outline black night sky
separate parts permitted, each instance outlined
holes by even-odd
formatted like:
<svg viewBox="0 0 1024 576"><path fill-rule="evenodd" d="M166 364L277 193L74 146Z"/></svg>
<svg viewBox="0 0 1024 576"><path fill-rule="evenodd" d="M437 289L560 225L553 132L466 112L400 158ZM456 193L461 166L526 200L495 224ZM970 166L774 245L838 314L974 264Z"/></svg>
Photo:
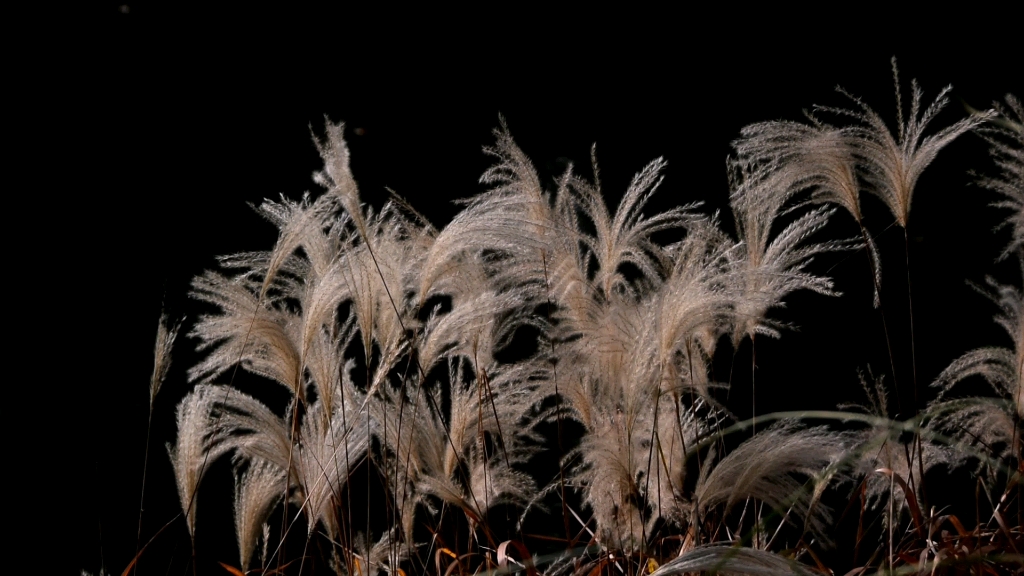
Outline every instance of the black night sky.
<svg viewBox="0 0 1024 576"><path fill-rule="evenodd" d="M277 230L247 206L267 198L321 193L310 174L321 166L309 132L321 134L324 116L346 122L353 169L364 201L380 207L393 189L440 226L457 212L451 201L484 191L478 179L491 160L482 153L503 114L513 135L550 185L570 162L588 174L590 146L595 142L607 199L614 206L634 173L659 155L668 159L668 171L651 209L699 201L731 228L725 165L730 143L746 123L797 118L814 104L849 106L838 85L859 96L889 121L896 115L890 57L897 56L906 104L911 77L919 80L928 103L944 85L953 84L952 103L935 121L933 131L1012 92L1024 97L1017 36L996 14L961 22L956 15L935 15L942 22L925 26L918 15L848 16L833 30L826 14L789 15L716 13L572 14L433 11L382 13L293 13L289 8L244 15L193 7L159 8L132 5L126 13L115 4L87 15L60 68L58 112L71 118L77 178L60 196L78 305L77 379L67 379L63 394L70 442L66 466L78 477L65 496L71 552L62 573L97 572L102 558L108 571L120 574L135 552L153 342L161 310L186 322L204 309L187 297L191 277L216 265L214 256L272 247ZM986 275L1020 285L1014 261L995 263L1009 231L991 232L1006 214L988 206L997 196L971 182L993 168L984 140L969 133L943 151L918 184L909 225L918 377L921 391L950 361L974 347L1009 344L990 319L997 309L965 282L983 284ZM836 402L860 398L857 369L887 370L888 361L878 319L873 313L865 254L859 251L819 258L814 269L833 275L842 298L797 293L773 316L799 327L776 342L758 340L758 412L835 407ZM174 438L174 407L189 389L184 372L196 358L193 341L181 337L170 376L155 404L142 533L144 542L179 510L165 444ZM883 296L891 294L894 352L900 359L909 356L903 235L881 203L865 194L866 224L878 240L883 260ZM171 556L183 568L189 543L183 524L174 523L143 559L144 573L162 573ZM856 225L839 212L824 234L832 238L857 236ZM749 398L749 374L736 379L731 398ZM207 544L207 552L226 540L223 561L234 562L230 533ZM229 466L213 482L230 499ZM731 406L739 417L749 416L748 400ZM749 367L749 342L738 351ZM819 21L806 29L800 17ZM896 368L909 379L908 364Z"/></svg>

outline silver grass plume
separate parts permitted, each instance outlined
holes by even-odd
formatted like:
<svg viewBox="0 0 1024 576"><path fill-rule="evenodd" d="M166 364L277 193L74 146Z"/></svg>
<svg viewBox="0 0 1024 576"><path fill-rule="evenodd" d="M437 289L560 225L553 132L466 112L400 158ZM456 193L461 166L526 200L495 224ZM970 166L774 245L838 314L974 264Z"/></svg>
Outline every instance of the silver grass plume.
<svg viewBox="0 0 1024 576"><path fill-rule="evenodd" d="M490 190L469 200L466 207L438 234L426 257L419 292L421 301L434 292L436 283L444 280L446 276L459 273L465 265L474 266L476 261L466 255L486 251L503 255L513 265L493 279L498 286L522 289L530 286L535 291L544 284L543 267L537 265L545 256L553 262L560 260L546 253L552 248L551 238L564 233L541 186L537 173L524 153L516 146L505 126L495 132L496 146L484 150L498 161L482 175L480 182L493 186Z"/></svg>
<svg viewBox="0 0 1024 576"><path fill-rule="evenodd" d="M237 449L245 458L270 464L280 470L282 482L291 462L290 483L299 489L295 496L309 520L308 527L311 532L320 522L332 537L338 535L338 526L334 511L338 504L342 487L347 481L352 467L367 454L374 421L366 418L362 407L364 398L356 392L347 375L350 363L343 374L344 390L337 389L332 396L339 399L343 393L348 402L335 401L333 413L326 413L326 400L321 398L309 405L302 421L296 444L292 444L289 422L277 416L259 401L229 386L201 386L196 389L209 390L216 398L212 413L216 424L211 439L212 446L220 450Z"/></svg>
<svg viewBox="0 0 1024 576"><path fill-rule="evenodd" d="M287 264L293 267L296 263L292 258L298 248L302 248L305 259L310 267L308 273L319 276L332 263L341 247L354 234L351 228L351 217L347 212L339 211L340 206L336 199L327 193L312 200L307 192L298 202L282 196L279 202L265 199L257 211L279 229L279 236L274 248L263 261L251 262L253 269L269 271L265 274L273 281L277 276L277 271ZM293 275L299 270L287 268Z"/></svg>
<svg viewBox="0 0 1024 576"><path fill-rule="evenodd" d="M520 325L530 323L530 318L515 313L524 309L526 302L522 294L514 291L498 293L491 289L482 289L476 296L458 302L450 312L442 315L432 314L424 328L423 341L419 350L419 357L424 371L429 372L434 365L446 357L465 357L477 373L493 365L495 352L512 337L514 330Z"/></svg>
<svg viewBox="0 0 1024 576"><path fill-rule="evenodd" d="M158 327L154 353L154 365L150 383L150 405L151 409L156 396L169 371L171 363L171 354L181 323L177 323L172 327L168 328L168 320L166 316L161 316Z"/></svg>
<svg viewBox="0 0 1024 576"><path fill-rule="evenodd" d="M262 301L280 269L299 247L303 248L315 275L321 277L337 252L336 238L323 235L322 229L328 222L328 217L336 205L336 198L331 195L323 195L311 204L306 196L299 204L283 198L279 204L267 201L260 207L260 212L280 228L279 237L272 252L268 255L259 296Z"/></svg>
<svg viewBox="0 0 1024 576"><path fill-rule="evenodd" d="M810 123L787 121L771 121L752 124L741 128L741 137L731 144L739 157L752 164L784 166L797 190L809 189L814 202L831 202L844 207L859 224L862 220L860 201L860 189L855 168L855 159L851 141L850 129L830 126L821 122L812 115L808 114Z"/></svg>
<svg viewBox="0 0 1024 576"><path fill-rule="evenodd" d="M567 172L561 180L553 206L542 191L535 170L505 130L497 133L498 144L490 151L499 161L481 180L496 187L477 198L437 237L426 270L443 270L445 274L471 274L473 260L465 252L489 250L502 254L502 270L492 277L511 307L534 299L553 303L559 328L551 336L567 344L560 345L561 366L572 367L559 378L574 410L589 427L616 416L594 411L630 403L626 425L633 426L645 400L651 398L662 382L655 373L631 380L630 369L649 372L650 356L657 357L658 337L652 332L650 355L632 358L629 353L643 324L650 324L656 312L641 312L651 307L637 308L644 292L663 283L674 267L670 254L649 239L654 232L682 225L688 216L683 208L649 219L639 213L658 184L664 162L656 160L635 177L614 217L606 210L597 184L591 185ZM653 422L646 419L629 441L624 436L609 452L594 445L596 466L582 466L579 473L605 478L613 462L630 461L622 475L615 471L611 478L632 476L630 470L649 468L640 440L649 436ZM677 323L680 334L711 321L711 317L694 314L695 309L686 306L674 317L687 322ZM628 285L617 269L624 261L633 264L646 277L635 286ZM453 499L459 493L455 486L444 489L440 478L428 481L436 495ZM591 220L595 227L596 237L582 232L578 213ZM700 305L700 292L679 290L676 297ZM420 294L427 295L439 277L428 272ZM618 453L607 465L601 465L599 454ZM621 491L611 490L616 493L601 501L620 501ZM642 519L632 523L637 532L643 529ZM622 523L598 521L609 529ZM454 311L448 314L452 322L462 314ZM631 393L628 387L635 385L642 394ZM590 438L602 437L592 429ZM593 355L595 344L602 353ZM596 265L590 268L591 254ZM608 402L596 399L607 395Z"/></svg>
<svg viewBox="0 0 1024 576"><path fill-rule="evenodd" d="M326 414L322 401L311 405L302 423L294 465L304 507L308 520L308 529L311 534L318 523L324 526L330 538L336 538L341 533L336 512L340 508L342 487L346 484L352 472L350 468L367 455L370 447L370 439L375 429L376 421L366 418L363 398L356 396L356 391L346 374L343 378L345 382L345 391L338 390L335 395L346 394L348 399L343 408L341 402L336 402L334 414Z"/></svg>
<svg viewBox="0 0 1024 576"><path fill-rule="evenodd" d="M647 533L651 533L655 522L660 519L677 526L686 526L691 519L691 512L694 503L687 487L687 466L696 454L701 442L713 435L725 413L700 397L684 410L677 395L661 395L657 420L657 432L654 436L653 456L654 466L649 472L645 469L645 493L653 511L646 527Z"/></svg>
<svg viewBox="0 0 1024 576"><path fill-rule="evenodd" d="M940 464L956 464L961 458L961 453L951 447L935 443L923 436L918 443L908 446L900 441L901 428L889 416L888 396L883 377L865 376L861 373L859 379L868 402L864 404L842 404L839 409L860 411L877 418L875 423L862 431L854 433L847 459L852 461L854 473L864 478L866 504L868 508L875 509L892 499L896 510L902 511L907 504L907 495L901 490L892 493L894 483L886 470L908 482L919 472L908 459L919 447L921 451L921 469L927 471ZM916 494L918 506L923 506L922 494Z"/></svg>
<svg viewBox="0 0 1024 576"><path fill-rule="evenodd" d="M772 239L770 235L775 220L787 212L786 205L799 188L794 182L800 175L789 170L784 165L752 163L749 159L739 158L730 161L731 204L741 245L734 255L735 285L739 286L736 298L734 345L744 336L758 333L778 338L781 325L768 319L767 314L770 309L783 305L783 299L795 290L808 289L824 295L836 296L831 279L804 271L814 256L823 253L852 249L859 244L850 240L804 243L808 238L825 226L836 209L823 207L814 208L795 219Z"/></svg>
<svg viewBox="0 0 1024 576"><path fill-rule="evenodd" d="M401 423L395 406L371 402L369 406L376 419L387 421L388 437L376 434L390 453L388 475L398 494L403 527L407 537L411 535L416 506L429 494L463 510L472 523L478 522L492 506L506 502L523 504L527 502L534 484L531 478L509 466L522 464L537 451L536 441L530 433L530 409L541 399L537 394L538 383L546 374L530 364L498 368L492 364L490 372L482 371L469 381L461 368L462 361L457 357L448 360L451 397L449 413L443 418L428 406L427 394L438 396L437 389L427 390L419 385L408 390L415 395L407 400ZM484 444L484 435L489 435L495 443L495 453L489 454Z"/></svg>
<svg viewBox="0 0 1024 576"><path fill-rule="evenodd" d="M221 443L211 443L210 413L215 401L217 389L202 386L189 393L177 407L177 423L178 435L175 445L168 445L168 450L174 471L180 501L190 535L194 536L195 526L196 498L199 485L210 465L228 450L229 446Z"/></svg>
<svg viewBox="0 0 1024 576"><path fill-rule="evenodd" d="M1005 106L997 102L993 105L999 115L991 119L989 123L977 129L990 144L990 154L999 170L999 176L981 178L979 184L1003 196L1002 200L994 204L995 207L1009 209L1011 213L1004 224L1012 228L1011 241L1002 254L1001 259L1016 251L1024 250L1024 106L1016 96L1008 93L1005 97Z"/></svg>
<svg viewBox="0 0 1024 576"><path fill-rule="evenodd" d="M675 248L673 267L661 286L638 302L618 297L602 304L604 330L581 331L581 337L567 346L562 358L567 369L560 377L570 413L586 427L587 434L579 448L579 464L570 475L574 484L582 487L584 498L597 520L597 531L603 545L639 546L644 533L661 515L688 508L685 503L679 502L687 445L694 445L706 428L698 422L680 421L680 395L686 388L708 394L705 364L698 358L695 370L705 370L703 377L694 378L694 365L685 354L695 354L693 342L705 340L705 333L714 335L702 345L713 350L713 341L730 315L733 297L724 282L729 271L726 255L732 245L696 225L681 244ZM654 513L641 512L641 504L653 502ZM674 451L666 456L661 450L666 443Z"/></svg>
<svg viewBox="0 0 1024 576"><path fill-rule="evenodd" d="M1013 286L999 284L990 278L988 282L993 292L985 294L1001 308L994 320L1006 331L1012 343L1011 347L987 347L968 352L949 365L937 378L932 386L940 389L939 398L928 409L935 416L930 425L940 430L948 431L963 443L991 448L1002 444L1003 450L992 455L1000 458L1021 457L1021 424L1024 420L1024 292ZM972 397L949 400L956 384L972 377L982 377L992 388L997 397Z"/></svg>
<svg viewBox="0 0 1024 576"><path fill-rule="evenodd" d="M615 291L628 289L628 283L619 270L623 263L633 264L645 278L658 279L664 272L667 258L662 247L653 242L651 236L658 231L682 227L691 217L688 212L696 205L675 208L646 218L641 211L663 181L662 172L667 163L660 157L650 163L635 175L614 214L609 214L599 183L590 184L579 178L570 178L568 189L573 192L574 202L595 227L595 234L591 236L577 229L577 233L593 255L596 262L596 268L593 272L593 284L603 293L604 299L610 300ZM594 166L595 178L597 173L596 160Z"/></svg>
<svg viewBox="0 0 1024 576"><path fill-rule="evenodd" d="M343 352L354 336L352 318L350 317L339 327L330 328L324 327L316 331L306 353L305 360L306 368L309 372L309 378L315 387L320 411L326 417L335 413L337 405L355 401L352 397L356 392L349 381L353 361L344 359Z"/></svg>
<svg viewBox="0 0 1024 576"><path fill-rule="evenodd" d="M349 152L344 137L344 123L333 123L325 117L325 138L322 140L314 136L314 141L324 163L324 169L314 173L314 180L329 191L330 195L336 197L353 221L359 233L365 240L368 236L357 185L349 168Z"/></svg>
<svg viewBox="0 0 1024 576"><path fill-rule="evenodd" d="M737 155L749 164L781 166L790 176L790 185L794 194L808 189L810 193L809 200L814 203L833 203L846 209L858 224L870 254L875 286L874 301L876 307L880 305L881 267L877 246L864 226L860 203L860 185L852 140L852 129L829 126L808 112L809 124L789 121L770 121L748 125L741 130L741 137L732 143Z"/></svg>
<svg viewBox="0 0 1024 576"><path fill-rule="evenodd" d="M236 449L245 457L268 461L283 469L287 469L291 449L290 430L290 423L277 415L258 400L230 386L199 385L195 389L214 399L211 408L211 443L219 449L227 450Z"/></svg>
<svg viewBox="0 0 1024 576"><path fill-rule="evenodd" d="M236 470L234 511L236 535L238 541L241 569L247 571L259 537L270 514L282 496L281 486L285 479L284 471L279 467L269 462L254 457L243 471Z"/></svg>
<svg viewBox="0 0 1024 576"><path fill-rule="evenodd" d="M840 89L856 105L855 109L816 107L852 118L860 123L848 129L849 139L862 174L869 184L868 190L878 196L886 204L901 227L906 228L916 182L925 169L935 158L940 150L962 134L976 127L993 116L994 112L988 111L969 116L926 137L924 133L928 125L948 103L951 86L945 87L925 110L921 110L922 92L915 79L911 83L912 98L909 117L905 121L896 62L894 57L892 63L897 109L897 130L895 135L879 115L858 98Z"/></svg>
<svg viewBox="0 0 1024 576"><path fill-rule="evenodd" d="M357 324L366 344L368 330L380 349L380 360L371 382L370 396L381 385L411 344L408 340L406 330L413 331L417 329L416 308L404 299L406 295L414 293L426 247L422 237L412 223L401 218L392 204L387 204L377 217L372 214L366 219L371 241L349 253L349 270L355 280L352 284ZM363 318L372 305L372 322ZM369 244L372 240L373 250L371 254Z"/></svg>
<svg viewBox="0 0 1024 576"><path fill-rule="evenodd" d="M273 306L259 298L259 285L245 276L231 278L209 271L193 280L193 297L218 306L223 312L201 316L189 336L200 339L199 350L212 349L207 357L189 370L189 380L208 383L231 368L241 359L243 367L249 371L280 383L300 398L304 395L300 380L300 353L296 344L300 341L301 319L291 312Z"/></svg>
<svg viewBox="0 0 1024 576"><path fill-rule="evenodd" d="M346 340L349 335L340 333L338 325L354 321L366 354L376 341L383 356L372 379L371 387L375 389L407 348L403 327L412 328L417 322L402 296L415 287L415 266L426 247L423 235L388 203L379 214L367 213L363 227L374 246L374 254L370 252L368 244L358 236L343 231L349 216L342 213L326 233L317 226L305 233L320 247L318 256L304 246L305 258L294 256L289 260L291 274L298 279L285 294L298 300L302 309L301 330L298 347L302 361L308 364L317 344L318 334L326 330L332 339ZM352 312L348 318L337 318L338 306L344 302L352 303ZM333 393L333 388L321 380L315 380L320 394L328 396ZM341 354L340 349L331 354Z"/></svg>
<svg viewBox="0 0 1024 576"><path fill-rule="evenodd" d="M695 221L685 207L647 219L640 212L657 186L664 161L656 160L635 176L615 214L608 213L597 182L590 184L567 171L560 181L553 207L541 190L533 167L506 133L498 133L499 145L492 151L500 162L484 178L497 187L474 201L438 238L435 251L451 241L445 237L480 229L476 242L485 234L506 257L503 269L493 280L504 290L554 305L548 337L557 343L560 390L571 412L589 431L580 449L581 463L571 474L573 483L582 487L607 544L625 540L636 543L649 520L641 517L635 503L644 497L636 478L658 472L659 464L651 465L651 435L657 424L649 405L667 405L665 424L675 420L679 412L667 400L657 401L662 386L681 370L658 371L662 363L676 363L675 354L685 347L684 341L698 335L710 352L716 335L731 305L731 296L724 288L723 276L728 270L721 248L706 249L709 237L702 232L690 234L687 246L699 244L698 258L684 263L676 257L685 250L663 248L652 241L651 234ZM618 269L623 262L635 266L641 277L628 282ZM580 217L593 223L595 234L585 233ZM493 249L483 242L473 249ZM717 257L705 257L717 250Z"/></svg>
<svg viewBox="0 0 1024 576"><path fill-rule="evenodd" d="M731 287L735 280L732 264L740 247L719 230L717 220L694 220L687 228L687 237L673 247L670 272L665 282L646 304L649 316L643 324L655 330L642 336L647 346L654 346L656 363L648 363L649 368L657 370L656 381L662 392L680 394L685 390L697 391L705 400L713 402L704 362L713 356L719 337L725 333L737 307L736 296Z"/></svg>

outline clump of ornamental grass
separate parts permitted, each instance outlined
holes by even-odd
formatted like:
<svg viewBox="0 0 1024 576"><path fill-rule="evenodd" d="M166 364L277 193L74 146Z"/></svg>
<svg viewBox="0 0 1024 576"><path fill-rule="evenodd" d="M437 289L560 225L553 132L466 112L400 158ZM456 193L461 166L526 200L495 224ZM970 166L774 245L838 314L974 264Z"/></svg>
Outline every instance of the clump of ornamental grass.
<svg viewBox="0 0 1024 576"><path fill-rule="evenodd" d="M495 161L480 179L489 189L469 200L451 223L437 228L396 195L377 211L364 204L351 171L343 124L330 123L316 143L323 161L319 195L263 202L258 211L280 230L270 250L231 255L192 282L192 296L207 308L188 332L205 356L187 372L191 390L177 408L178 437L169 447L185 528L194 551L204 538L199 487L216 460L230 458L234 471L233 513L238 557L221 561L231 573L505 573L808 574L827 569L818 556L834 545L832 495L845 494L861 506L854 560L861 570L941 570L955 562L1000 567L1014 559L1021 535L1008 510L1019 505L1023 318L1021 289L989 281L1012 347L976 349L953 362L933 384L941 393L923 414L900 422L891 415L885 378L863 381L869 404L845 412L758 414L741 421L730 412L712 367L724 341L734 350L748 337L781 338L788 325L779 310L797 290L840 297L833 280L812 268L813 258L866 248L878 306L881 292L880 255L861 213L862 191L879 196L905 231L917 179L945 144L975 128L989 140L1000 174L981 183L1002 195L1014 236L1006 252L1022 260L1021 105L1012 97L996 112L974 114L928 135L926 129L947 102L948 87L922 112L920 88L913 82L910 114L905 121L897 82L897 131L855 96L853 109L817 108L843 122L768 122L745 127L728 162L735 237L696 203L649 215L644 210L661 185L668 163L658 158L636 173L615 209L606 205L594 151L589 179L571 166L548 189L503 122L487 152ZM980 462L998 493L990 522L968 531L958 517L927 508L921 491L929 468ZM238 370L279 387L289 400L283 412L235 385ZM851 214L862 232L859 240L820 238L839 207ZM160 324L152 397L163 380L177 329ZM995 397L953 397L958 383L979 376L992 385ZM535 518L554 519L545 535L526 532ZM532 334L535 346L517 347L522 334ZM884 523L881 530L863 524L870 514ZM301 541L301 556L286 543Z"/></svg>

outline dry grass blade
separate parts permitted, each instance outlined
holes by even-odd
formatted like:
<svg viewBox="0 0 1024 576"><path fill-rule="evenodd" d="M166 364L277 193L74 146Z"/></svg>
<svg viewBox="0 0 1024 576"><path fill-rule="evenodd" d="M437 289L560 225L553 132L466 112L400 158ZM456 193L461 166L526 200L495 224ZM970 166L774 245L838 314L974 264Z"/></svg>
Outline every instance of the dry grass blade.
<svg viewBox="0 0 1024 576"><path fill-rule="evenodd" d="M905 496L904 500L907 504L911 512L911 515L914 525L919 537L924 537L922 522L922 516L916 497L904 479L892 470L887 468L880 468L874 472L884 475L889 478L899 485Z"/></svg>
<svg viewBox="0 0 1024 576"><path fill-rule="evenodd" d="M816 572L797 562L769 552L750 548L716 545L709 545L693 549L662 565L652 576L677 576L687 574L707 574L765 576L814 576Z"/></svg>
<svg viewBox="0 0 1024 576"><path fill-rule="evenodd" d="M539 573L534 566L531 555L525 545L520 542L511 540L508 540L501 543L496 552L496 556L499 568L510 569L509 562L514 562L523 566L526 568L528 576L539 576ZM522 561L517 561L511 558L508 552L510 546L515 549Z"/></svg>
<svg viewBox="0 0 1024 576"><path fill-rule="evenodd" d="M217 562L225 571L234 576L246 576L245 571L239 569L223 562Z"/></svg>

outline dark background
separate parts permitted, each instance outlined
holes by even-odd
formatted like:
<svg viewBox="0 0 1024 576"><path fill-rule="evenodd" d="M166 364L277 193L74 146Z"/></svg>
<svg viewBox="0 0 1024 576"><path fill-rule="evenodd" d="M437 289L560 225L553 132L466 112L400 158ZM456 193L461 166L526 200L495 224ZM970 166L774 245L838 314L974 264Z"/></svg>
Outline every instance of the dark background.
<svg viewBox="0 0 1024 576"><path fill-rule="evenodd" d="M932 14L926 26L918 14L776 14L690 8L680 12L558 14L513 8L473 13L441 10L303 13L282 7L247 15L195 6L109 5L79 13L61 53L41 71L53 87L47 112L59 126L40 152L57 152L63 178L54 183L64 245L60 257L71 264L64 283L76 302L66 306L75 370L60 386L59 420L68 426L62 459L52 463L56 476L70 478L61 491L61 549L71 546L69 569L121 571L135 553L153 340L161 310L187 321L203 309L186 298L191 277L215 265L215 255L271 248L277 231L246 205L270 197L321 193L309 176L321 165L309 132L321 134L324 115L346 122L354 172L365 202L381 207L391 187L440 226L457 211L450 201L480 192L479 176L491 161L481 151L503 114L516 140L550 184L570 161L588 174L590 144L596 143L607 200L614 206L634 173L659 155L668 158L669 170L650 210L701 200L730 227L724 160L742 125L770 119L798 119L811 104L850 105L834 88L840 84L894 122L895 108L890 58L897 56L907 105L911 77L921 81L927 104L945 84L954 84L953 101L935 122L933 131L1011 92L1024 96L1019 63L1001 14ZM990 321L996 308L964 282L982 283L986 274L1020 285L1014 262L994 263L1009 235L991 231L1006 215L987 206L996 195L973 185L970 171L992 172L984 141L970 133L945 149L917 185L910 226L918 389L927 398L926 386L952 359L977 346L1010 344ZM834 408L837 401L861 400L857 369L890 370L879 319L872 310L865 254L849 253L819 258L814 270L834 276L843 298L796 294L773 316L800 327L777 342L758 339L758 411ZM189 389L183 372L195 358L192 341L182 337L171 374L155 404L143 527L143 542L179 510L164 443L174 440L174 407ZM877 200L864 196L867 223L882 250L884 292L900 382L910 382L903 234ZM169 558L189 556L184 524L175 523L144 561L146 572L161 573ZM749 342L740 347L730 406L739 417L750 416ZM215 558L237 564L230 533L206 545ZM839 238L858 234L847 215L839 212L824 236ZM229 468L221 467L218 494L204 489L206 502L230 498ZM907 387L900 405L913 402Z"/></svg>

